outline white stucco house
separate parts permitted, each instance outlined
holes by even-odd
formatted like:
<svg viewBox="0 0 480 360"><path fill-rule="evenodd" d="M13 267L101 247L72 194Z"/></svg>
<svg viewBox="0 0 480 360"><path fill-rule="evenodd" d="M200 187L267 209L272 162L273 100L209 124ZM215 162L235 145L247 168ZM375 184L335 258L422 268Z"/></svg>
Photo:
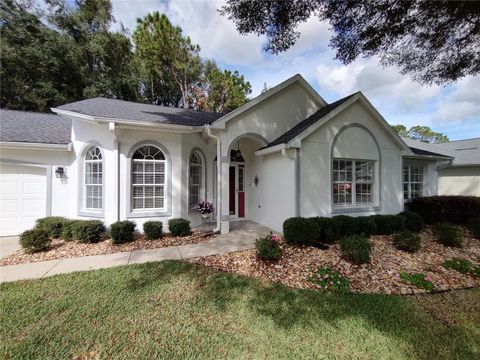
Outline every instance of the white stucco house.
<svg viewBox="0 0 480 360"><path fill-rule="evenodd" d="M191 208L203 200L214 202L216 211L212 219L222 233L228 232L231 221L245 218L281 231L283 220L293 216L332 216L336 214L360 215L397 213L403 210L405 199L442 192L445 187L443 177L447 177L457 156L452 149L423 148L425 144L407 143L397 135L361 92L356 93L329 104L300 76L296 75L227 114L217 114L100 98L88 99L53 108L53 115L1 109L0 156L0 180L1 190L0 235L16 234L33 226L37 218L49 215L102 219L107 225L118 220L130 219L135 221L140 230L147 219L166 222L173 217L184 217L197 226L202 222L200 216ZM472 172L473 184L478 184L480 160Z"/></svg>

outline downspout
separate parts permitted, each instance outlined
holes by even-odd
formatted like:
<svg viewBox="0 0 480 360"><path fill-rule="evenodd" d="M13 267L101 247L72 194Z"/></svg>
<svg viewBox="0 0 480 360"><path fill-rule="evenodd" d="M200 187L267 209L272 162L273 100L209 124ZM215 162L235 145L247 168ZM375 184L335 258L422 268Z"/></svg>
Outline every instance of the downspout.
<svg viewBox="0 0 480 360"><path fill-rule="evenodd" d="M206 125L207 135L212 138L216 140L217 144L217 210L216 208L217 214L217 223L216 227L213 231L218 233L221 229L221 212L222 190L221 188L222 184L221 177L222 173L221 164L221 143L220 138L212 133L211 129L211 125Z"/></svg>
<svg viewBox="0 0 480 360"><path fill-rule="evenodd" d="M295 214L296 218L300 216L300 149L295 147L295 154L292 158L288 153L289 147L287 144L286 147L282 149L282 156L284 157L291 158L294 162L294 198Z"/></svg>
<svg viewBox="0 0 480 360"><path fill-rule="evenodd" d="M116 130L115 122L109 122L109 130L112 135L114 143L114 156L116 160L115 163L115 169L114 173L116 174L115 188L114 191L116 194L116 221L120 221L120 166L119 151L118 136Z"/></svg>

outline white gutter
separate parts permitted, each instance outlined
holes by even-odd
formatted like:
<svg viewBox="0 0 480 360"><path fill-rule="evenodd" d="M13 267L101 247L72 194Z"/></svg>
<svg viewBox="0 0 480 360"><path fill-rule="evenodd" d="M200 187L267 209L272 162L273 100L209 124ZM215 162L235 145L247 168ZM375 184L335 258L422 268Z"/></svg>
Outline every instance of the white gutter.
<svg viewBox="0 0 480 360"><path fill-rule="evenodd" d="M120 167L119 148L118 135L117 135L115 122L109 122L109 130L112 135L114 143L114 155L116 160L114 164L115 164L116 181L114 183L114 187L115 187L114 191L116 194L116 213L117 211L116 217L117 221L120 221Z"/></svg>
<svg viewBox="0 0 480 360"><path fill-rule="evenodd" d="M256 156L260 156L269 154L281 151L283 152L286 148L287 149L291 147L287 144L281 144L258 150L255 153Z"/></svg>
<svg viewBox="0 0 480 360"><path fill-rule="evenodd" d="M215 135L213 135L211 129L211 125L204 125L207 131L207 135L217 141L217 210L217 223L216 227L213 231L218 233L221 229L221 215L222 193L222 179L221 174L222 176L221 161L221 141L219 137Z"/></svg>
<svg viewBox="0 0 480 360"><path fill-rule="evenodd" d="M36 150L48 150L67 151L71 151L72 143L66 144L58 144L38 143L16 142L0 142L0 147L7 149L13 149Z"/></svg>

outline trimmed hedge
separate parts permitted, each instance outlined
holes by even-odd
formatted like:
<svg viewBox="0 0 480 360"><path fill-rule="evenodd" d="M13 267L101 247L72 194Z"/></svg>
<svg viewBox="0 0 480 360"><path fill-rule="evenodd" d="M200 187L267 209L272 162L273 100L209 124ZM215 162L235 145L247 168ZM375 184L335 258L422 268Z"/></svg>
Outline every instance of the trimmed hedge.
<svg viewBox="0 0 480 360"><path fill-rule="evenodd" d="M33 230L28 230L24 232L20 236L20 241L19 239L20 244L24 250L28 253L32 253L39 252L47 248L51 241L48 231L41 229L31 229Z"/></svg>
<svg viewBox="0 0 480 360"><path fill-rule="evenodd" d="M73 239L77 240L83 243L95 243L100 241L102 236L106 230L105 226L103 222L99 220L78 220L70 223L69 225L71 233Z"/></svg>
<svg viewBox="0 0 480 360"><path fill-rule="evenodd" d="M84 220L67 220L63 225L61 237L63 240L68 241L77 240L74 233L74 224L78 222L82 222Z"/></svg>
<svg viewBox="0 0 480 360"><path fill-rule="evenodd" d="M437 241L442 244L449 247L455 247L462 248L462 239L459 233L457 228L455 226L448 223L441 223L434 226L433 231Z"/></svg>
<svg viewBox="0 0 480 360"><path fill-rule="evenodd" d="M162 232L163 225L161 221L148 221L143 224L143 228L146 240L154 240L159 239L163 237L163 230Z"/></svg>
<svg viewBox="0 0 480 360"><path fill-rule="evenodd" d="M113 244L120 244L128 242L132 242L134 240L134 236L136 225L133 221L125 220L123 221L119 221L114 223L110 225L110 229L109 231L111 239Z"/></svg>
<svg viewBox="0 0 480 360"><path fill-rule="evenodd" d="M294 217L286 220L283 224L283 233L285 241L289 244L297 245L314 246L320 242L321 234L321 229L319 224L317 218L310 218Z"/></svg>
<svg viewBox="0 0 480 360"><path fill-rule="evenodd" d="M320 235L318 239L319 242L325 244L332 244L341 238L341 231L340 227L338 223L335 219L331 218L323 217L315 217L311 219L317 223L320 228Z"/></svg>
<svg viewBox="0 0 480 360"><path fill-rule="evenodd" d="M186 236L190 234L191 232L190 223L191 222L187 220L182 218L175 218L170 220L169 219L168 226L169 226L169 230L172 236Z"/></svg>
<svg viewBox="0 0 480 360"><path fill-rule="evenodd" d="M357 222L358 229L358 233L367 236L367 237L373 235L377 234L377 225L375 219L370 216L361 216L363 217L359 217L355 218Z"/></svg>
<svg viewBox="0 0 480 360"><path fill-rule="evenodd" d="M36 221L36 229L45 230L51 238L58 238L62 236L63 227L65 223L69 221L67 218L63 217L53 216L41 218Z"/></svg>
<svg viewBox="0 0 480 360"><path fill-rule="evenodd" d="M471 231L473 235L476 239L480 239L480 217L478 217L470 220L467 224L467 228Z"/></svg>
<svg viewBox="0 0 480 360"><path fill-rule="evenodd" d="M403 217L404 217L404 225L405 229L414 232L419 232L423 229L424 225L424 222L421 216L411 211L405 211L399 214L399 215Z"/></svg>
<svg viewBox="0 0 480 360"><path fill-rule="evenodd" d="M334 216L333 218L340 230L341 236L347 236L357 234L361 233L360 232L360 228L358 222L358 218L353 217L344 215L337 215L339 216Z"/></svg>
<svg viewBox="0 0 480 360"><path fill-rule="evenodd" d="M377 227L376 232L377 235L389 235L395 232L403 230L405 226L405 218L400 215L372 215L371 217L375 222Z"/></svg>
<svg viewBox="0 0 480 360"><path fill-rule="evenodd" d="M402 250L408 252L413 253L417 252L420 248L421 241L419 234L408 230L405 230L400 232L394 233L393 238L393 244L398 250Z"/></svg>
<svg viewBox="0 0 480 360"><path fill-rule="evenodd" d="M356 264L370 263L370 255L373 249L372 243L365 237L358 235L351 235L344 237L340 240L340 248L342 253L345 258Z"/></svg>
<svg viewBox="0 0 480 360"><path fill-rule="evenodd" d="M468 223L470 219L480 217L480 197L466 196L433 196L431 197L427 197L415 198L407 205L409 210L419 214L427 224L435 224L445 222L461 225Z"/></svg>

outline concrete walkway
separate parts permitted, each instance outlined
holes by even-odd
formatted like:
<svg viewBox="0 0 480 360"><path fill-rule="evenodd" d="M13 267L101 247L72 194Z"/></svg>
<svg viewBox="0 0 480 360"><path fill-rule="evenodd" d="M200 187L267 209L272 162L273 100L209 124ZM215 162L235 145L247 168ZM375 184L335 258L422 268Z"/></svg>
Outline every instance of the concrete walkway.
<svg viewBox="0 0 480 360"><path fill-rule="evenodd" d="M7 282L28 279L36 279L59 274L100 269L118 266L166 260L180 260L246 250L254 247L255 238L269 234L270 229L250 221L242 221L232 225L232 231L228 234L218 236L206 243L168 247L164 248L145 250L139 250L110 254L70 258L14 265L0 267L0 282Z"/></svg>

